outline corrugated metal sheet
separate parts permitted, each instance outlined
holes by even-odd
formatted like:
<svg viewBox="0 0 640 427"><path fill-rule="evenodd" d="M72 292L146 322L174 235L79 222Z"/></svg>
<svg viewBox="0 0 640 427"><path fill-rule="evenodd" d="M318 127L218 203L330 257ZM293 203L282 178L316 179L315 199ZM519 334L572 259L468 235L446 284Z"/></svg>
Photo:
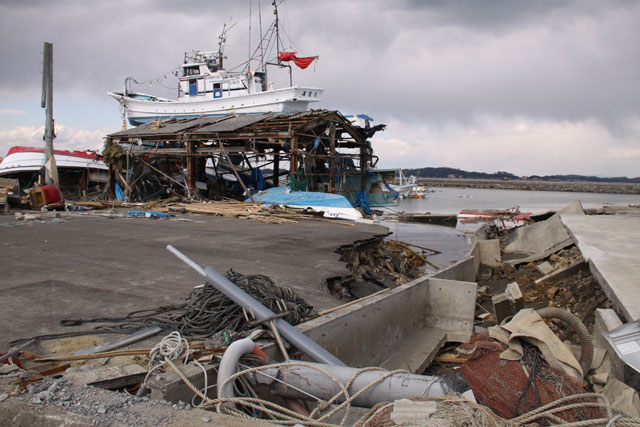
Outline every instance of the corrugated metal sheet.
<svg viewBox="0 0 640 427"><path fill-rule="evenodd" d="M111 137L131 137L151 135L166 134L181 133L189 129L201 126L215 123L219 121L227 119L233 115L225 115L223 116L204 117L192 119L175 119L164 122L162 127L156 128L158 124L149 123L137 126L137 127L108 135Z"/></svg>
<svg viewBox="0 0 640 427"><path fill-rule="evenodd" d="M208 133L231 132L261 121L274 117L274 113L254 113L252 114L244 114L228 117L226 120L220 121L196 130L192 133L204 134Z"/></svg>
<svg viewBox="0 0 640 427"><path fill-rule="evenodd" d="M162 127L156 128L157 124L147 123L131 129L107 135L114 138L131 137L139 137L159 135L167 135L184 133L203 134L210 134L236 131L259 122L274 120L274 125L289 121L304 119L311 120L326 114L328 110L321 110L317 111L307 111L287 113L267 113L233 114L226 115L205 117L193 119L175 119L164 122Z"/></svg>

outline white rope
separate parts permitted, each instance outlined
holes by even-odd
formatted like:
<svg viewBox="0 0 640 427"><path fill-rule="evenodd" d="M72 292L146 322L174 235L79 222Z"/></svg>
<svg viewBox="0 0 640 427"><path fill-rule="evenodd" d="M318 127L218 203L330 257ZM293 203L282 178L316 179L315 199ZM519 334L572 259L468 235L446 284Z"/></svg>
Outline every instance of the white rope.
<svg viewBox="0 0 640 427"><path fill-rule="evenodd" d="M230 382L252 373L269 376L259 371L268 369L298 366L310 368L324 375L338 386L339 391L326 401L311 395L317 402L317 406L309 416L304 415L272 402L260 399L252 390L248 390L253 396L211 399L206 396L207 386L206 370L199 364L205 375L205 389L199 389L192 384L173 362L178 347L175 341L179 334L173 338L167 337L166 345L159 347L176 349L169 352L162 365L168 364L194 393L203 400L197 407L206 408L215 407L217 413L235 416L247 420L256 420L261 419L224 404L231 403L258 411L270 418L271 422L283 425L301 424L314 427L333 427L345 425L353 400L392 375L408 372L403 370L389 371L351 396L349 390L358 376L365 372L384 369L378 368L364 368L357 371L349 380L346 385L329 373L317 366L298 361L291 361L243 369L230 376L222 384L222 388ZM640 418L614 416L611 406L605 396L593 392L564 397L511 420L505 420L505 425L520 426L545 419L553 425L561 425L567 427L578 427L609 424L608 425L640 427ZM603 417L597 419L568 422L557 415L563 412L582 408L597 408L603 410ZM365 426L378 414L394 404L392 402L381 402L356 422L356 426ZM342 409L346 410L339 424L329 423L325 420ZM340 405L334 403L341 398L345 399ZM590 402L584 399L596 400Z"/></svg>
<svg viewBox="0 0 640 427"><path fill-rule="evenodd" d="M169 364L177 371L177 367L172 362L178 359L184 353L184 365L188 362L192 352L189 346L189 342L183 337L182 337L178 331L174 331L162 339L157 345L153 347L149 354L149 370L144 380L142 387L146 387L148 380L153 372ZM205 395L208 388L208 376L206 370L202 364L196 360L194 360L195 365L199 367L203 372L204 380L204 385ZM198 406L204 404L204 400Z"/></svg>

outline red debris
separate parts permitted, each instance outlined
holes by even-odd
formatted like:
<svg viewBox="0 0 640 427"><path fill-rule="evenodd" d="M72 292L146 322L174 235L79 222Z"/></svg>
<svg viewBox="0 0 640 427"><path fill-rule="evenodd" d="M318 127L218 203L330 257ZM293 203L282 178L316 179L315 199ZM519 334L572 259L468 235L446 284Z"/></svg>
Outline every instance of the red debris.
<svg viewBox="0 0 640 427"><path fill-rule="evenodd" d="M573 379L562 372L552 368L543 360L538 374L535 379L540 398L539 403L529 406L537 401L535 390L531 386L526 392L526 402L521 402L516 415L515 408L528 380L520 361L508 361L499 358L500 353L506 349L505 345L483 334L476 334L469 343L463 344L460 348L474 351L469 358L461 368L461 373L473 391L478 403L488 406L498 415L507 419L520 415L569 395L585 393L584 388ZM600 411L593 408L586 409L569 410L556 415L570 422L601 417Z"/></svg>

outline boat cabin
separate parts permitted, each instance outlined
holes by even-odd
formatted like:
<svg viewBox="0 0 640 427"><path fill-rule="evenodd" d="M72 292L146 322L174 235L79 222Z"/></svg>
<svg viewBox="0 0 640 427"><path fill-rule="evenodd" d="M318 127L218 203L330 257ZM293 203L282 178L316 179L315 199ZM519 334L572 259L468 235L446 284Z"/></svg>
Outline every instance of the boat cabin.
<svg viewBox="0 0 640 427"><path fill-rule="evenodd" d="M184 101L198 101L247 95L268 90L267 89L265 72L229 73L220 66L217 53L209 52L200 52L191 57L186 56L185 62L182 66L182 74L179 80L178 91L178 99Z"/></svg>

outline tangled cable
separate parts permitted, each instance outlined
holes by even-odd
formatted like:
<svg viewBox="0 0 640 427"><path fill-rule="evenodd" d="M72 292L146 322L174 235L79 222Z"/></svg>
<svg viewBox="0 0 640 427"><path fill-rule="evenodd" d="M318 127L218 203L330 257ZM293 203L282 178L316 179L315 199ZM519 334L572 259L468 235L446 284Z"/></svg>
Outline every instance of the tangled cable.
<svg viewBox="0 0 640 427"><path fill-rule="evenodd" d="M204 339L218 332L228 330L240 332L250 329L242 308L216 289L213 285L207 283L193 289L184 303L158 307L151 309L134 311L123 317L84 319L71 319L59 321L62 326L77 326L86 323L106 323L88 331L77 331L60 334L42 335L34 338L40 340L86 335L98 333L113 333L130 334L147 327L158 326L167 331L178 331L184 337ZM296 325L313 312L313 307L300 298L288 287L274 283L269 277L262 275L243 275L230 269L225 276L242 290L248 293L262 304L277 313L284 311L289 312L284 318L289 324ZM28 341L29 338L12 341L9 345L15 345Z"/></svg>

